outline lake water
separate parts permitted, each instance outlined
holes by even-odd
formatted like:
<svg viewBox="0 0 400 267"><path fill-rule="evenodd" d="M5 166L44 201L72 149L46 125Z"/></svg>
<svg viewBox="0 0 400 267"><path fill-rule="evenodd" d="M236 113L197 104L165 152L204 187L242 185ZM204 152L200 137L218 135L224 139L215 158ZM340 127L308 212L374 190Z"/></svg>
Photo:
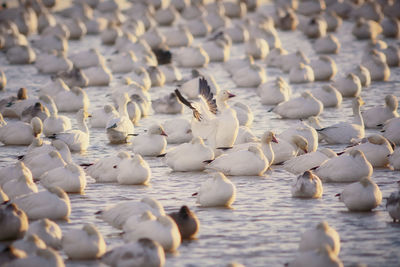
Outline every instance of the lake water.
<svg viewBox="0 0 400 267"><path fill-rule="evenodd" d="M304 200L291 198L290 185L295 176L276 166L263 177L229 177L237 189L237 197L231 209L219 208L203 208L196 205L196 198L191 196L210 175L206 173L174 173L158 158L146 158L152 169L152 178L149 186L127 186L97 183L90 177L84 195L69 194L72 210L69 222L59 222L63 231L81 227L83 223L90 222L95 224L104 236L109 249L124 243L118 231L94 216L96 211L125 200L139 200L146 196L154 197L163 204L166 212L176 211L185 203L196 213L201 223L197 240L183 242L175 254L167 254L166 266L222 266L234 260L248 266L281 266L295 257L301 234L324 219L340 234L342 247L339 255L345 266L356 266L357 262L371 266L400 266L400 223L393 223L385 208L385 201L372 212L364 213L348 212L344 204L334 196L343 190L345 184L324 184L324 193L321 199ZM237 88L221 64L212 62L205 69L213 74L222 89L228 89L238 96L231 102L240 101L249 105L254 113L253 131L258 137L266 130L272 130L279 134L297 121L279 119L276 114L268 112L270 106L262 106L254 88ZM0 94L0 98L15 92L21 87L27 87L31 96L37 96L37 90L51 79L47 75L39 74L34 66L9 66L3 52L0 56L0 63L8 78L7 92ZM361 57L367 42L357 40L351 34L353 22L344 22L336 34L342 45L340 53L332 56L339 69L337 77L343 75L361 61ZM130 145L110 145L104 129L91 129L89 150L83 154L72 154L76 163L86 163L115 154L119 150L132 151ZM400 97L400 68L392 68L389 82L373 82L369 88L363 88L361 95L366 104L362 109L384 104L383 97L389 93ZM278 31L284 48L292 53L300 47L311 60L318 57L313 51L310 41L300 31L290 32ZM111 102L111 89L121 83L121 78L128 75L115 75L110 87L93 87L85 88L91 102L90 111ZM324 126L352 119L351 99L345 98L340 108L326 108L320 117ZM385 169L374 169L373 180L378 183L384 198L397 189L395 181L399 180L399 173ZM86 36L82 41L69 41L69 54L96 46L107 59L112 56L114 48L102 46L98 36ZM16 156L24 154L26 147L0 146L0 168L16 162ZM183 115L167 115L153 114L141 121L135 132L141 133L154 121L162 122L167 119L182 117L191 118L191 112L186 109ZM151 88L149 92L156 99L171 92L177 86L171 85ZM320 87L327 82L316 82L311 84L291 85L294 94ZM66 260L67 266L100 266L100 261L75 262ZM273 80L279 75L288 80L288 76L277 69L267 68L268 78ZM233 45L231 59L243 56L244 45ZM190 73L190 69L181 69L186 78ZM338 152L345 146L329 146ZM64 113L74 121L74 114ZM262 7L272 11L272 5ZM265 66L264 60L257 60L261 65ZM367 129L366 134L377 132ZM384 40L395 44L396 40ZM195 39L199 44L203 39Z"/></svg>

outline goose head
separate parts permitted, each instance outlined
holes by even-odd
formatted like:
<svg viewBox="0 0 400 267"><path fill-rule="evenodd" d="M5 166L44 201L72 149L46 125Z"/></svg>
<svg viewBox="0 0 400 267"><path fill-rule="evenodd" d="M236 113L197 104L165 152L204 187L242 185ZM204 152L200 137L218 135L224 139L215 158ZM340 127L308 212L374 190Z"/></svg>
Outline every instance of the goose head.
<svg viewBox="0 0 400 267"><path fill-rule="evenodd" d="M64 190L57 186L52 187L48 188L48 191L53 194L58 195L56 196L63 200L67 201L69 204L69 198L67 194L66 194Z"/></svg>
<svg viewBox="0 0 400 267"><path fill-rule="evenodd" d="M40 118L39 117L35 117L31 119L31 125L33 130L33 134L36 138L37 137L42 133L43 128L43 124Z"/></svg>
<svg viewBox="0 0 400 267"><path fill-rule="evenodd" d="M224 101L229 100L227 99L237 96L233 94L226 90L224 90L219 94L217 96L217 100L224 102Z"/></svg>
<svg viewBox="0 0 400 267"><path fill-rule="evenodd" d="M330 227L328 223L325 221L323 221L319 223L318 224L316 227L318 230L323 230L321 231L327 232L327 231Z"/></svg>
<svg viewBox="0 0 400 267"><path fill-rule="evenodd" d="M385 98L385 103L388 108L390 108L390 110L395 111L397 110L398 106L398 101L396 96L392 95L387 95Z"/></svg>
<svg viewBox="0 0 400 267"><path fill-rule="evenodd" d="M151 126L150 127L148 133L152 135L158 135L167 136L167 135L164 130L162 126L159 124L155 124Z"/></svg>
<svg viewBox="0 0 400 267"><path fill-rule="evenodd" d="M358 113L359 110L361 106L365 104L365 103L361 97L359 96L355 98L352 103L353 112Z"/></svg>
<svg viewBox="0 0 400 267"><path fill-rule="evenodd" d="M306 139L302 136L298 135L294 135L292 138L292 141L294 145L305 153L308 153L308 143L307 139Z"/></svg>
<svg viewBox="0 0 400 267"><path fill-rule="evenodd" d="M374 184L374 183L371 179L370 177L366 177L364 178L359 181L360 183L364 188L370 186Z"/></svg>
<svg viewBox="0 0 400 267"><path fill-rule="evenodd" d="M18 91L17 96L18 100L23 100L28 99L27 89L24 86L22 89L21 87Z"/></svg>
<svg viewBox="0 0 400 267"><path fill-rule="evenodd" d="M90 223L86 223L83 227L82 229L90 236L99 236L100 234L96 227L92 224Z"/></svg>
<svg viewBox="0 0 400 267"><path fill-rule="evenodd" d="M266 131L268 132L265 132L261 138L261 143L264 143L269 144L271 142L278 143L278 139L277 141L275 134L271 131Z"/></svg>

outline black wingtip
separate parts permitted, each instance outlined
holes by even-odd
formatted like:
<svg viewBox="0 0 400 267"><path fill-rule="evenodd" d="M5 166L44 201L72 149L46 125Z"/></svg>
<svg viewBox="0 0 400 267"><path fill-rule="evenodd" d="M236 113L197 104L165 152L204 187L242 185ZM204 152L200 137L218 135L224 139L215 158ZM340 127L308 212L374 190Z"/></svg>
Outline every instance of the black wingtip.
<svg viewBox="0 0 400 267"><path fill-rule="evenodd" d="M22 160L24 157L24 155L19 155L21 156L17 156L18 161L19 160Z"/></svg>
<svg viewBox="0 0 400 267"><path fill-rule="evenodd" d="M95 215L103 214L102 213L101 209L100 211L95 212Z"/></svg>
<svg viewBox="0 0 400 267"><path fill-rule="evenodd" d="M162 157L165 157L167 153L165 153L155 156L160 158Z"/></svg>
<svg viewBox="0 0 400 267"><path fill-rule="evenodd" d="M207 163L207 164L212 162L214 160L204 160L203 163Z"/></svg>

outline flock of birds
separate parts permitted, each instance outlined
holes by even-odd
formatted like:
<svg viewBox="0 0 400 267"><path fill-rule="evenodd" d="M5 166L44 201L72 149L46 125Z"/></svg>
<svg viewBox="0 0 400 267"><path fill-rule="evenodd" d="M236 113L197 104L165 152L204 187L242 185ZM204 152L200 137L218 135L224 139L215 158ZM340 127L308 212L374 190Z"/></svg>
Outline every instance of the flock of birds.
<svg viewBox="0 0 400 267"><path fill-rule="evenodd" d="M350 211L368 212L382 204L382 192L371 178L374 168L400 169L400 122L397 97L393 94L384 96L385 105L362 110L362 89L377 81L389 81L391 68L400 66L400 45L389 45L379 37L400 38L400 1L306 0L276 0L273 14L262 12L259 1L152 0L148 1L78 0L61 10L55 0L21 0L16 7L3 5L0 11L0 47L10 65L33 64L40 73L51 75L50 82L40 87L37 98L26 88L7 92L7 71L0 70L0 143L6 146L29 146L15 163L0 169L0 241L9 241L0 253L0 266L65 266L60 249L72 260L99 259L111 266L164 266L165 254L176 251L182 241L195 239L200 227L198 217L185 205L179 211L167 214L159 201L151 197L123 202L99 211L95 215L122 232L126 244L107 251L105 240L94 224L84 224L81 228L62 233L56 221L68 219L72 211L68 194L84 192L88 175L100 183L118 183L122 185L147 185L153 172L145 158L157 157L172 170L178 172L209 172L210 178L203 182L197 193L197 204L204 207L230 207L235 200L237 188L226 176L261 176L275 168L281 168L296 176L290 189L294 198L322 198L324 183L348 183L338 197ZM221 89L212 73L206 69L209 62L220 62L237 87L255 88L260 102L283 119L301 119L284 132L267 131L259 138L250 130L254 117L251 107L239 101L232 105L233 92ZM287 266L344 266L339 258L340 238L336 231L324 221L302 235L298 255ZM330 55L340 53L340 44L334 33L342 24L342 19L353 23L352 33L356 39L366 40L366 48L360 63L342 77L335 77L339 69ZM90 127L103 129L110 144L129 144L134 155L124 150L91 163L74 162L72 153L90 151ZM299 30L312 41L318 59L312 61L300 50L290 53L283 48L277 29L284 31ZM83 87L96 86L110 86L114 75L122 75L123 81L110 91L111 102L89 113L90 100ZM344 99L352 99L353 120L322 127L318 118L325 108L339 107ZM94 48L84 48L76 53L68 51L68 40L80 40L88 34L97 35L103 44L117 51L107 58ZM192 119L174 118L161 123L154 121L143 134L135 132L142 118L154 114L180 114L190 109ZM394 222L400 221L400 190L388 196L386 207ZM311 83L315 81L332 82L317 88L292 95L291 84ZM158 99L152 99L149 91L167 84L174 85L178 89ZM268 81L266 70L259 61L286 74L289 82L280 76ZM230 58L231 48L238 44L245 46L242 57ZM342 152L336 152L321 143L346 146ZM76 124L58 112L75 113ZM366 137L365 128L381 131ZM184 78L181 70L194 69L189 76ZM229 266L242 266L232 262Z"/></svg>

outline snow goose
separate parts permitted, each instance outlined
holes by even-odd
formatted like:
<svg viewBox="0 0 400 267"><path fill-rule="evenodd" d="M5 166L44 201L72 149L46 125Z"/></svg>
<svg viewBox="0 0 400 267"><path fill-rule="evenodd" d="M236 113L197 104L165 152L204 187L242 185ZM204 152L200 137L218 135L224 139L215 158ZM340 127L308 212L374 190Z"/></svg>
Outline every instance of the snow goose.
<svg viewBox="0 0 400 267"><path fill-rule="evenodd" d="M28 228L28 219L24 211L19 208L16 204L11 203L11 204L0 205L0 211L1 217L0 224L1 228L0 233L0 241L13 240L23 237Z"/></svg>
<svg viewBox="0 0 400 267"><path fill-rule="evenodd" d="M125 228L129 229L129 220L135 224L137 223L140 217L144 212L149 211L156 216L165 215L164 209L161 203L159 203L156 199L145 197L139 201L135 200L127 201L116 204L96 213L100 218L109 224L116 228L120 229Z"/></svg>
<svg viewBox="0 0 400 267"><path fill-rule="evenodd" d="M388 140L381 135L377 134L373 134L366 138L366 141L362 140L360 144L349 148L345 150L346 153L355 150L359 150L363 152L366 158L371 164L374 167L387 167L389 163L388 156L394 152Z"/></svg>
<svg viewBox="0 0 400 267"><path fill-rule="evenodd" d="M198 47L192 46L188 47L183 47L178 50L173 56L180 67L189 68L200 68L205 66L209 63L210 59L207 53L201 46Z"/></svg>
<svg viewBox="0 0 400 267"><path fill-rule="evenodd" d="M356 140L363 138L365 134L364 124L363 119L361 115L360 106L364 104L363 100L359 97L357 97L353 100L352 105L353 113L354 117L352 122L342 122L323 128L317 130L321 137L323 139L329 144L348 144Z"/></svg>
<svg viewBox="0 0 400 267"><path fill-rule="evenodd" d="M164 34L166 38L166 42L165 42L168 47L190 47L194 39L193 35L190 32L186 26L182 25L181 25L177 28L171 28L164 32Z"/></svg>
<svg viewBox="0 0 400 267"><path fill-rule="evenodd" d="M333 107L337 107L341 105L343 98L341 93L332 85L323 85L322 87L314 89L312 92L313 96L317 99L323 103L324 108Z"/></svg>
<svg viewBox="0 0 400 267"><path fill-rule="evenodd" d="M172 6L167 6L169 7L161 8L155 11L154 16L154 17L156 21L159 26L170 26L179 18L180 18L179 12Z"/></svg>
<svg viewBox="0 0 400 267"><path fill-rule="evenodd" d="M119 112L119 117L113 118L107 122L106 128L107 136L111 144L112 143L126 143L129 135L134 133L134 126L132 122L129 117L127 109L127 105L130 100L130 98L126 92L120 97L118 106Z"/></svg>
<svg viewBox="0 0 400 267"><path fill-rule="evenodd" d="M321 198L322 196L323 190L322 183L318 176L314 175L311 171L305 171L303 174L294 179L293 183L291 185L291 189L292 197L303 198Z"/></svg>
<svg viewBox="0 0 400 267"><path fill-rule="evenodd" d="M330 246L330 247L335 255L339 255L340 249L340 237L336 230L330 226L326 221L321 221L323 222L318 223L316 227L312 229L306 231L302 234L301 239L299 246L299 251L311 251L317 249L326 245Z"/></svg>
<svg viewBox="0 0 400 267"><path fill-rule="evenodd" d="M398 38L400 35L400 23L398 20L398 19L390 17L384 17L382 21L381 20L382 31L383 29L382 33L385 37L390 38Z"/></svg>
<svg viewBox="0 0 400 267"><path fill-rule="evenodd" d="M313 47L317 54L338 54L341 47L341 45L338 39L332 34L329 34L325 36L317 39L314 44Z"/></svg>
<svg viewBox="0 0 400 267"><path fill-rule="evenodd" d="M22 112L20 118L21 121L29 123L31 122L32 118L37 117L43 121L50 116L50 114L47 108L40 102L37 102L33 105L32 105L24 110Z"/></svg>
<svg viewBox="0 0 400 267"><path fill-rule="evenodd" d="M195 213L190 210L186 205L185 205L180 208L178 212L174 212L169 214L170 217L174 220L178 227L181 235L181 240L188 239L193 239L197 233L199 229L200 223Z"/></svg>
<svg viewBox="0 0 400 267"><path fill-rule="evenodd" d="M228 59L229 61L230 53L231 46L228 44L222 39L216 38L218 39L214 39L215 37L201 44L202 47L208 55L210 60L210 62L226 62Z"/></svg>
<svg viewBox="0 0 400 267"><path fill-rule="evenodd" d="M31 170L33 179L35 180L39 179L42 174L50 170L55 168L62 167L66 164L60 154L57 150L51 150L51 151L38 154L34 156L28 160L24 161L27 167Z"/></svg>
<svg viewBox="0 0 400 267"><path fill-rule="evenodd" d="M165 64L158 67L160 71L164 74L165 78L165 82L166 84L170 84L176 82L178 82L182 80L182 75L181 71L177 67L172 64Z"/></svg>
<svg viewBox="0 0 400 267"><path fill-rule="evenodd" d="M63 23L57 23L56 21L55 25L49 25L45 28L43 30L41 34L41 36L58 36L64 39L68 39L70 35L70 33L68 27ZM49 43L49 47L52 45L62 47L62 45L56 43L59 41L54 39L53 44ZM52 39L48 38L47 40L49 41ZM60 50L60 51L64 52L64 50ZM45 51L43 52L47 52L49 51ZM53 49L56 50L58 49Z"/></svg>
<svg viewBox="0 0 400 267"><path fill-rule="evenodd" d="M303 33L309 38L318 38L323 37L326 35L327 29L327 22L321 17L313 17L315 18L310 18L310 19L305 26L303 30Z"/></svg>
<svg viewBox="0 0 400 267"><path fill-rule="evenodd" d="M386 57L386 61L389 67L396 67L400 66L400 51L399 47L393 45L389 45L387 48L382 51L385 55Z"/></svg>
<svg viewBox="0 0 400 267"><path fill-rule="evenodd" d="M390 216L393 220L393 222L396 222L396 220L400 221L400 190L399 190L396 192L391 193L388 199L387 198L386 208ZM400 184L398 181L398 185L400 186Z"/></svg>
<svg viewBox="0 0 400 267"><path fill-rule="evenodd" d="M314 152L317 150L318 146L318 135L317 131L306 122L302 121L300 123L296 124L295 124L286 130L280 133L278 136L280 139L284 139L288 141L290 141L294 135L298 135L302 136L306 139L308 143L307 150L309 152Z"/></svg>
<svg viewBox="0 0 400 267"><path fill-rule="evenodd" d="M57 73L57 74L53 76L56 78L60 78L70 87L75 87L73 86L82 87L86 87L88 84L88 79L81 69L74 68L70 71L66 71Z"/></svg>
<svg viewBox="0 0 400 267"><path fill-rule="evenodd" d="M362 86L367 87L371 84L371 76L369 70L365 67L363 65L359 64L359 65L355 67L352 71L352 73L359 77L360 81Z"/></svg>
<svg viewBox="0 0 400 267"><path fill-rule="evenodd" d="M55 168L46 172L40 176L40 183L46 188L57 186L64 190L67 193L83 193L86 186L86 178L85 173L81 167L72 163L70 163L62 167Z"/></svg>
<svg viewBox="0 0 400 267"><path fill-rule="evenodd" d="M254 60L253 57L249 56L245 56L244 58L239 58L231 59L228 61L224 63L225 70L231 74L232 76L235 72L236 74L240 69L247 68L254 64Z"/></svg>
<svg viewBox="0 0 400 267"><path fill-rule="evenodd" d="M203 140L199 137L194 137L190 143L184 143L179 145L166 153L166 163L169 167L175 171L203 171L207 163L203 161L205 161L214 159L214 153L212 149L204 144Z"/></svg>
<svg viewBox="0 0 400 267"><path fill-rule="evenodd" d="M335 152L328 148L323 148L320 150L304 154L298 156L288 160L283 163L283 169L294 174L298 174L302 173L306 171L322 165L326 161L332 158L337 156Z"/></svg>
<svg viewBox="0 0 400 267"><path fill-rule="evenodd" d="M274 22L275 22L277 27L282 30L285 31L294 31L298 27L299 21L297 14L295 13L293 9L287 8L277 8L276 11Z"/></svg>
<svg viewBox="0 0 400 267"><path fill-rule="evenodd" d="M263 39L259 38L250 38L250 40L249 41L245 43L245 53L250 56L251 56L255 59L263 59L268 55L269 51L269 47L268 42Z"/></svg>
<svg viewBox="0 0 400 267"><path fill-rule="evenodd" d="M288 51L282 48L273 48L268 54L266 58L266 63L267 67L279 68L282 69L283 60L282 62L282 60L284 56L288 55Z"/></svg>
<svg viewBox="0 0 400 267"><path fill-rule="evenodd" d="M150 167L147 162L143 159L141 155L135 155L131 158L126 158L121 161L118 165L116 165L119 170L117 178L118 183L121 184L137 185L141 184L146 185L148 184L151 177L151 171Z"/></svg>
<svg viewBox="0 0 400 267"><path fill-rule="evenodd" d="M152 49L155 49L165 45L166 40L166 36L162 33L158 27L152 27L146 31L140 38L146 42Z"/></svg>
<svg viewBox="0 0 400 267"><path fill-rule="evenodd" d="M254 116L252 111L249 106L245 104L240 102L236 102L233 106L232 108L236 111L237 118L240 126L245 126L250 127L254 119Z"/></svg>
<svg viewBox="0 0 400 267"><path fill-rule="evenodd" d="M310 65L313 70L314 76L315 81L327 81L332 80L335 76L337 72L337 67L335 62L331 57L327 56L319 56L318 60L312 61L311 61Z"/></svg>
<svg viewBox="0 0 400 267"><path fill-rule="evenodd" d="M257 89L257 93L258 95L261 99L261 103L265 105L276 105L282 102L290 100L291 92L292 94L291 89L289 85L284 79L279 76L276 79L265 83L260 84Z"/></svg>
<svg viewBox="0 0 400 267"><path fill-rule="evenodd" d="M342 267L344 266L338 257L332 250L332 248L328 245L324 245L326 246L319 247L315 250L301 252L301 253L297 255L295 259L291 262L284 266L291 267L317 267L321 266L338 267Z"/></svg>
<svg viewBox="0 0 400 267"><path fill-rule="evenodd" d="M302 2L298 3L297 12L302 15L309 17L307 16L317 15L324 11L326 8L325 1L305 1L307 2Z"/></svg>
<svg viewBox="0 0 400 267"><path fill-rule="evenodd" d="M67 52L68 50L68 42L66 38L60 35L57 35L49 34L47 35L42 35L41 38L34 40L31 41L32 45L36 48L43 52L50 52L54 50L61 52Z"/></svg>
<svg viewBox="0 0 400 267"><path fill-rule="evenodd" d="M101 64L101 65L89 67L89 68L82 69L83 74L87 77L88 81L87 87L88 86L108 86L112 80L113 77L111 72L105 64Z"/></svg>
<svg viewBox="0 0 400 267"><path fill-rule="evenodd" d="M104 63L105 61L104 57L103 57L97 49L93 48L90 49L85 51L83 51L77 52L69 56L69 58L73 63L75 67L80 69L85 68L93 67L94 66L98 66Z"/></svg>
<svg viewBox="0 0 400 267"><path fill-rule="evenodd" d="M382 130L380 131L383 132L383 136L389 140L397 145L400 145L400 137L398 133L399 133L400 129L400 120L397 116L396 118L393 118L385 122Z"/></svg>
<svg viewBox="0 0 400 267"><path fill-rule="evenodd" d="M204 15L205 18L210 25L211 27L211 32L215 32L218 29L231 25L231 20L227 17L224 14L223 8L221 5L221 8L217 8L217 9L210 7ZM215 3L215 2L208 5L212 5L215 4L219 5L219 3Z"/></svg>
<svg viewBox="0 0 400 267"><path fill-rule="evenodd" d="M302 63L295 64L297 65L292 66L289 72L289 79L290 83L309 83L314 81L315 79L313 68L310 65L306 65Z"/></svg>
<svg viewBox="0 0 400 267"><path fill-rule="evenodd" d="M363 18L359 18L354 24L352 31L352 33L356 38L361 40L364 39L372 39L370 40L376 39L376 38L382 31L383 30L379 23L372 20L366 20Z"/></svg>
<svg viewBox="0 0 400 267"><path fill-rule="evenodd" d="M147 238L141 238L135 242L130 242L121 246L116 247L112 250L107 252L101 259L108 265L113 266L142 266L157 267L164 266L165 262L165 255L163 247L157 242Z"/></svg>
<svg viewBox="0 0 400 267"><path fill-rule="evenodd" d="M52 105L51 101L52 102L54 102L54 96L58 93L64 91L69 91L70 89L69 87L61 78L53 77L50 82L41 87L39 92L41 97L41 100L47 105L45 106ZM52 98L51 100L47 99L46 101L44 96L47 96Z"/></svg>
<svg viewBox="0 0 400 267"><path fill-rule="evenodd" d="M389 157L389 159L390 167L395 170L400 170L400 148L398 147L396 147L393 152Z"/></svg>
<svg viewBox="0 0 400 267"><path fill-rule="evenodd" d="M131 80L137 83L142 86L145 90L149 90L151 88L152 84L152 80L150 74L150 68L146 69L145 67L141 67L135 66L133 70L133 72L130 77Z"/></svg>
<svg viewBox="0 0 400 267"><path fill-rule="evenodd" d="M165 121L162 125L167 136L166 138L168 144L177 144L189 142L193 137L190 122L189 120L183 118L179 118L177 119L172 119Z"/></svg>
<svg viewBox="0 0 400 267"><path fill-rule="evenodd" d="M345 77L342 77L334 81L333 86L337 89L339 90L343 97L354 97L358 96L361 92L362 87L360 79L358 76L352 73L348 73Z"/></svg>
<svg viewBox="0 0 400 267"><path fill-rule="evenodd" d="M149 128L146 134L137 136L132 140L132 149L134 153L144 156L157 156L164 153L167 144L166 137L165 139L166 134L163 128L160 124L152 124Z"/></svg>
<svg viewBox="0 0 400 267"><path fill-rule="evenodd" d="M290 100L281 103L271 110L275 113L279 115L283 118L294 119L305 119L312 116L318 116L323 110L323 106L322 102L317 99L308 91L302 93L299 97L290 99Z"/></svg>
<svg viewBox="0 0 400 267"><path fill-rule="evenodd" d="M84 260L95 259L101 257L106 251L106 244L101 234L93 224L86 224L80 229L73 229L63 234L62 241L62 245L63 249L69 258L75 260Z"/></svg>
<svg viewBox="0 0 400 267"><path fill-rule="evenodd" d="M367 20L380 21L381 21L384 15L383 16L382 10L382 6L377 3L373 1L366 1L362 3L354 10L354 11L352 15L357 19L359 18L363 18Z"/></svg>
<svg viewBox="0 0 400 267"><path fill-rule="evenodd" d="M235 141L238 132L239 124L236 115L236 111L230 107L226 102L228 99L235 96L228 91L225 90L217 95L216 99L213 98L213 94L207 82L204 78L199 78L199 91L201 95L200 102L192 103L186 100L177 89L175 91L180 101L193 110L193 116L191 124L193 136L199 136L207 140L208 144L213 148L224 147L232 147Z"/></svg>
<svg viewBox="0 0 400 267"><path fill-rule="evenodd" d="M29 235L25 235L23 239L20 239L13 242L12 245L15 248L23 251L27 253L28 255L36 253L39 249L44 249L46 248L46 244L36 235L31 235L27 234Z"/></svg>
<svg viewBox="0 0 400 267"><path fill-rule="evenodd" d="M223 154L210 162L206 167L206 169L210 169L216 171L224 173L225 175L240 176L261 176L267 169L270 165L262 150L257 146L249 146L248 150L240 150L232 152L227 154Z"/></svg>
<svg viewBox="0 0 400 267"><path fill-rule="evenodd" d="M334 32L342 25L343 21L341 17L337 15L335 11L327 11L329 12L324 12L324 14L322 15L324 19L327 23L327 31L330 32Z"/></svg>
<svg viewBox="0 0 400 267"><path fill-rule="evenodd" d="M386 61L386 57L384 53L380 52L375 49L374 49L364 57L362 59L361 64L367 68L369 70L372 82L373 81L386 81L389 79L391 72L390 74L390 69Z"/></svg>
<svg viewBox="0 0 400 267"><path fill-rule="evenodd" d="M151 80L151 86L154 87L162 87L164 84L166 79L164 73L157 67L159 66L151 66L146 69L146 70L148 73ZM161 64L160 62L159 64Z"/></svg>
<svg viewBox="0 0 400 267"><path fill-rule="evenodd" d="M238 23L224 28L223 31L227 36L229 36L232 41L232 43L243 43L248 42L249 38L249 33L246 27L245 26Z"/></svg>
<svg viewBox="0 0 400 267"><path fill-rule="evenodd" d="M32 193L20 196L16 198L13 202L14 203L23 210L24 210L27 215L29 219L34 220L38 219L47 218L53 220L68 219L71 211L70 202L68 195L64 191L58 187L53 187L46 190Z"/></svg>
<svg viewBox="0 0 400 267"><path fill-rule="evenodd" d="M58 115L57 109L54 113L54 111L50 113L50 116L43 121L43 134L48 137L58 133L65 132L71 129L71 122L69 118L65 116L61 115Z"/></svg>
<svg viewBox="0 0 400 267"><path fill-rule="evenodd" d="M281 56L282 61L281 66L282 71L286 72L284 73L289 73L289 72L293 66L297 66L299 63L308 64L310 63L310 61L306 55L300 50L297 50L296 52L288 54Z"/></svg>
<svg viewBox="0 0 400 267"><path fill-rule="evenodd" d="M30 254L25 257L16 259L7 264L9 266L27 266L25 267L43 266L64 267L65 265L62 258L59 254L59 253L54 250L50 248L46 248L44 249L40 249L34 254Z"/></svg>
<svg viewBox="0 0 400 267"><path fill-rule="evenodd" d="M315 170L315 174L324 182L352 182L359 181L364 178L372 176L373 169L372 165L366 158L363 152L358 150L354 150L349 153L343 154L337 157L334 157L324 162Z"/></svg>
<svg viewBox="0 0 400 267"><path fill-rule="evenodd" d="M57 51L51 51L53 52L39 54L35 62L35 65L39 72L46 74L52 74L64 71L71 71L73 67L73 63L67 58L65 54L56 52Z"/></svg>
<svg viewBox="0 0 400 267"><path fill-rule="evenodd" d="M4 167L0 169L0 186L1 186L5 183L14 179L17 179L22 176L32 179L32 174L30 170L23 162L19 161L14 164L10 166Z"/></svg>
<svg viewBox="0 0 400 267"><path fill-rule="evenodd" d="M89 146L89 130L86 123L86 119L89 115L83 108L77 112L76 117L79 129L75 130L71 130L53 135L52 138L62 141L67 144L71 151L81 152L86 150Z"/></svg>
<svg viewBox="0 0 400 267"><path fill-rule="evenodd" d="M235 200L236 196L236 187L224 174L220 172L215 172L217 173L213 173L213 177L208 179L202 183L200 189L198 193L194 193L193 195L197 195L197 199L196 203L204 207L210 207L221 206L230 207Z"/></svg>
<svg viewBox="0 0 400 267"><path fill-rule="evenodd" d="M175 114L182 113L183 111L183 105L182 103L178 101L177 96L173 93L171 93L167 95L158 99L153 100L152 103L152 107L155 112L155 113L168 114Z"/></svg>
<svg viewBox="0 0 400 267"><path fill-rule="evenodd" d="M215 79L213 75L208 73L198 72L197 70L193 70L195 71L192 71L192 78L188 80L182 84L181 85L179 89L182 93L190 99L196 99L198 98L200 94L199 87L199 78L203 77L207 82L209 86L212 93L218 95L221 90Z"/></svg>
<svg viewBox="0 0 400 267"><path fill-rule="evenodd" d="M23 122L19 121L13 122L5 122L0 112L0 141L5 145L28 145L32 143L33 139L40 135L42 131L43 125L41 120L37 117L33 118L30 124Z"/></svg>
<svg viewBox="0 0 400 267"><path fill-rule="evenodd" d="M175 222L170 216L164 215L155 216L149 211L145 211L141 216L134 228L129 229L129 231L125 231L124 240L131 242L137 241L142 238L148 238L153 240L159 243L163 247L165 252L174 252L179 247L181 242L181 238L180 233L178 227Z"/></svg>
<svg viewBox="0 0 400 267"><path fill-rule="evenodd" d="M398 105L398 101L396 96L394 95L386 95L385 98L385 106L383 107L373 107L364 111L361 113L365 124L366 129L367 128L377 128L388 120L396 117L400 117L397 111Z"/></svg>
<svg viewBox="0 0 400 267"><path fill-rule="evenodd" d="M112 58L108 60L108 65L112 72L113 73L127 73L133 71L135 68L138 60L136 56L133 52L134 51L129 51L122 53L118 53L117 55L113 55L113 57Z"/></svg>
<svg viewBox="0 0 400 267"><path fill-rule="evenodd" d="M97 109L92 112L91 111L90 123L92 128L105 128L107 124L107 122L114 118L118 118L119 114L114 107L114 106L108 104L106 105L105 105L101 108Z"/></svg>
<svg viewBox="0 0 400 267"><path fill-rule="evenodd" d="M106 157L98 160L94 163L89 165L86 170L87 174L96 180L96 182L104 182L102 183L111 182L117 182L117 177L120 170L116 167L122 160L127 159L131 157L127 152L121 151L114 156Z"/></svg>
<svg viewBox="0 0 400 267"><path fill-rule="evenodd" d="M292 136L290 141L288 141L284 139L278 139L278 142L271 143L272 145L272 149L274 153L274 159L272 163L273 164L279 164L292 158L302 153L307 153L308 143L307 139L302 136L298 135L293 135L295 136Z"/></svg>
<svg viewBox="0 0 400 267"><path fill-rule="evenodd" d="M121 29L117 23L113 22L109 22L107 28L99 34L103 45L114 45L117 38L123 35L123 33Z"/></svg>
<svg viewBox="0 0 400 267"><path fill-rule="evenodd" d="M36 54L32 48L30 46L26 45L17 45L8 49L6 53L6 57L9 63L12 64L29 64L33 63L36 59Z"/></svg>
<svg viewBox="0 0 400 267"><path fill-rule="evenodd" d="M61 243L62 233L61 229L58 225L58 224L46 218L38 220L37 220L31 223L26 233L28 235L37 235L40 239L44 241L46 245L55 249L60 249L61 247Z"/></svg>
<svg viewBox="0 0 400 267"><path fill-rule="evenodd" d="M267 79L267 75L265 69L261 66L257 64L252 64L247 67L245 66L241 68L239 68L236 72L232 74L232 78L234 82L237 87L249 87L254 88L265 82Z"/></svg>
<svg viewBox="0 0 400 267"><path fill-rule="evenodd" d="M38 192L37 186L36 185L33 181L32 176L30 176L29 173L25 174L24 174L19 177L15 179L10 180L2 184L2 188L5 194L12 200L19 196L26 194L28 194L34 192L34 193Z"/></svg>
<svg viewBox="0 0 400 267"><path fill-rule="evenodd" d="M79 87L73 87L70 89L65 91L61 91L56 94L54 98L54 100L57 106L59 112L75 112L81 110L79 109L83 109L87 110L90 104L90 102L86 92Z"/></svg>
<svg viewBox="0 0 400 267"><path fill-rule="evenodd" d="M341 193L335 196L339 196L339 201L343 202L350 211L370 211L380 205L382 200L382 194L377 184L369 177L366 177L355 183L348 184Z"/></svg>

